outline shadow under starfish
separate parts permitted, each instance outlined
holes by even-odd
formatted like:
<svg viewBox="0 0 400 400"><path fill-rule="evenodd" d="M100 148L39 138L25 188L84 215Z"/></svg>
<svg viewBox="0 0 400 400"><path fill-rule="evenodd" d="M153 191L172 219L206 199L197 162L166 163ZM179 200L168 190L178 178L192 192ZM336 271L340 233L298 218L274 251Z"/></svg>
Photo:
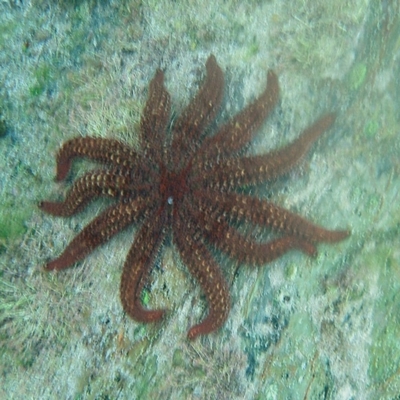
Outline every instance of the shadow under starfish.
<svg viewBox="0 0 400 400"><path fill-rule="evenodd" d="M69 267L131 224L140 224L123 269L120 288L121 301L124 309L134 320L144 322L158 321L164 316L165 310L147 310L141 304L141 294L166 235L172 232L173 242L183 261L198 281L207 299L209 310L205 319L188 330L189 339L212 332L221 327L228 316L230 307L229 292L219 267L210 252L210 247L220 250L233 259L253 265L263 265L293 249L298 249L311 256L316 254L316 244L320 242L335 243L349 236L349 230L333 231L314 225L303 218L266 200L238 193L240 188L273 180L291 170L301 159L316 139L334 123L334 114L324 115L308 128L293 142L284 148L262 155L243 155L243 150L279 99L278 78L272 70L268 72L266 88L259 97L221 127L211 136L207 131L221 104L224 81L223 73L212 54L206 62L207 75L204 84L168 132L170 113L170 96L164 85L164 73L158 69L150 84L148 98L140 124L140 150L135 150L117 140L88 137L75 138L64 143L57 155L57 181L65 180L74 158L83 157L102 163L106 168L89 172L74 183L63 202L41 201L40 208L51 215L67 217L76 214L97 197L104 196L115 198L117 202L105 210L83 229L58 258L47 264L46 270L59 270ZM279 236L265 243L258 243L236 229L235 224L244 222L270 229Z"/></svg>

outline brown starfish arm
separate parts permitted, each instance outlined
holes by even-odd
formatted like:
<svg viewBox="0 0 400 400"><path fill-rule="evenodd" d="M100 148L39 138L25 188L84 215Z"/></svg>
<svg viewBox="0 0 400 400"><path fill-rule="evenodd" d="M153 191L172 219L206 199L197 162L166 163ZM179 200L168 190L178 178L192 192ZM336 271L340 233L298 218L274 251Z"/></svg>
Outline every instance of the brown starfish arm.
<svg viewBox="0 0 400 400"><path fill-rule="evenodd" d="M86 174L76 181L72 187L68 192L65 201L61 202L57 202L43 201L39 203L39 207L48 214L67 217L75 214L80 211L91 201L97 197L101 196L118 197L135 197L135 192L137 193L145 191L148 192L150 188L149 184L135 185L133 192L131 179L127 170L116 169L112 171L97 171Z"/></svg>
<svg viewBox="0 0 400 400"><path fill-rule="evenodd" d="M220 244L225 246L219 248L232 258L235 258L251 265L261 266L274 260L280 257L287 252L291 250L300 250L310 256L317 256L317 250L315 245L301 238L293 236L286 236L279 238L277 238L265 243L256 243L247 239L231 228L229 231L232 231L230 240L221 241L213 244L217 246Z"/></svg>
<svg viewBox="0 0 400 400"><path fill-rule="evenodd" d="M206 297L208 303L209 309L207 317L200 323L190 328L187 335L190 340L194 339L198 336L210 333L220 328L228 317L230 308L228 288L217 264L207 249L199 236L199 232L195 227L190 219L182 213L179 214L174 222L173 235L174 233L174 242L179 252L183 262L186 264L189 270L195 277L198 281Z"/></svg>
<svg viewBox="0 0 400 400"><path fill-rule="evenodd" d="M110 207L102 213L83 229L72 241L58 258L48 263L45 268L48 270L60 270L70 266L83 258L97 247L106 242L113 236L137 220L145 208L149 206L149 200L141 198L125 203L118 204Z"/></svg>
<svg viewBox="0 0 400 400"><path fill-rule="evenodd" d="M164 85L164 73L158 68L154 77L150 83L148 97L140 122L140 135L141 147L143 150L145 156L158 165L158 162L162 159L163 155L162 153L166 130L170 114L170 96Z"/></svg>
<svg viewBox="0 0 400 400"><path fill-rule="evenodd" d="M271 227L273 229L283 233L301 238L314 243L319 242L333 243L341 241L348 237L351 231L346 230L329 230L308 221L304 218L280 207L271 204L269 208L270 215L274 220Z"/></svg>
<svg viewBox="0 0 400 400"><path fill-rule="evenodd" d="M206 213L201 213L197 219L197 223L202 227L204 234L210 243L223 252L232 258L245 263L260 266L265 264L281 256L290 250L297 249L302 251L311 256L315 256L317 251L314 245L302 238L294 236L286 236L269 241L265 243L258 243L253 240L247 238L241 234L234 228L227 223L226 218L222 216L215 218L211 215Z"/></svg>
<svg viewBox="0 0 400 400"><path fill-rule="evenodd" d="M240 158L233 158L225 160L211 168L207 172L202 174L201 178L202 182L211 182L215 188L227 189L247 185L254 185L269 180L275 179L291 170L302 158L307 152L318 137L332 125L335 119L335 114L326 114L315 122L309 127L303 131L301 135L291 143L281 149L266 154Z"/></svg>
<svg viewBox="0 0 400 400"><path fill-rule="evenodd" d="M226 193L222 194L210 190L208 193L198 191L199 207L210 215L229 215L233 220L250 222L260 226L268 227L287 236L301 238L308 242L314 243L319 242L327 242L331 243L340 241L346 238L351 232L347 230L329 230L318 226L295 214L268 201L235 193Z"/></svg>
<svg viewBox="0 0 400 400"><path fill-rule="evenodd" d="M148 276L163 239L164 235L164 226L165 218L159 214L156 215L150 214L145 220L132 245L125 262L121 279L120 292L120 296L123 307L126 313L135 320L141 322L153 322L162 318L166 310L159 309L157 310L148 310L143 307L140 297L144 286L147 281Z"/></svg>
<svg viewBox="0 0 400 400"><path fill-rule="evenodd" d="M193 153L198 147L200 137L210 122L214 119L222 100L224 80L223 72L217 63L214 56L210 55L206 63L207 76L203 85L197 94L178 118L174 124L173 129L173 138L171 155L173 158L172 163L177 169L190 159Z"/></svg>
<svg viewBox="0 0 400 400"><path fill-rule="evenodd" d="M133 165L143 166L146 164L141 156L128 146L114 139L108 139L88 137L78 137L70 140L64 143L57 155L57 167L56 180L59 181L65 179L71 167L72 160L77 157L84 157L96 161L112 165L125 167Z"/></svg>
<svg viewBox="0 0 400 400"><path fill-rule="evenodd" d="M263 93L252 103L250 104L219 129L215 135L204 140L202 145L197 153L193 162L193 168L202 170L203 166L221 156L230 156L239 150L251 140L255 131L259 128L264 119L269 115L278 100L279 94L279 89L278 78L274 72L270 69L267 76L267 86Z"/></svg>

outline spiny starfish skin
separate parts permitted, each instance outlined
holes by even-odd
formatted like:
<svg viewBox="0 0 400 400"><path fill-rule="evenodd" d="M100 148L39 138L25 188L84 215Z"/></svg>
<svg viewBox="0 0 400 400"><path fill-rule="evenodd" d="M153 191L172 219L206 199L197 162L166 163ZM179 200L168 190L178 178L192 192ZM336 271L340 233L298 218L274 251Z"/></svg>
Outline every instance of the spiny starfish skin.
<svg viewBox="0 0 400 400"><path fill-rule="evenodd" d="M295 141L283 148L261 155L242 155L242 151L278 101L279 93L278 79L273 71L268 71L266 88L259 97L217 130L213 136L208 135L208 127L215 117L221 103L224 83L223 73L212 54L206 62L207 76L202 87L168 132L170 113L170 96L164 85L164 73L158 69L150 84L148 97L140 124L140 137L141 149L137 151L116 140L87 137L69 140L60 149L57 156L57 182L67 178L73 158L82 157L99 162L108 168L89 172L74 183L63 202L40 202L40 208L51 215L67 217L78 213L91 201L102 196L115 198L117 202L105 210L83 229L58 258L46 264L47 271L64 269L81 260L90 252L130 225L138 223L140 227L126 258L121 278L120 295L124 310L136 321L151 322L161 320L166 310L149 310L144 308L141 301L141 293L168 232L172 233L173 242L183 262L198 281L205 295L209 308L207 317L188 331L189 340L212 332L221 327L228 317L230 307L229 290L218 265L210 252L210 247L220 250L237 261L254 265L264 265L292 249L298 249L313 257L317 253L316 244L320 242L335 243L349 236L349 231L331 231L315 225L296 215L266 200L239 193L239 188L274 180L292 169L301 159L316 139L331 126L335 118L333 114L324 115L303 132ZM277 238L264 243L257 242L238 231L234 226L243 222L267 228L278 234Z"/></svg>

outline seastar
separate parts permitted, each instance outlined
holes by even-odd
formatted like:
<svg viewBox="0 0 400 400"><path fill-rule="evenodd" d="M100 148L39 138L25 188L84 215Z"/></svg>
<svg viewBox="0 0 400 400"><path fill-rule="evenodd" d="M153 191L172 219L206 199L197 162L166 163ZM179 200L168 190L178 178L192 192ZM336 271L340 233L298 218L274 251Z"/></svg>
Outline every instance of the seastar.
<svg viewBox="0 0 400 400"><path fill-rule="evenodd" d="M74 157L83 157L102 163L106 168L87 173L75 182L63 202L40 202L40 208L50 214L64 217L74 215L95 198L106 195L118 201L101 213L76 236L60 256L46 265L46 270L59 270L69 267L128 226L136 223L140 225L126 259L121 277L120 296L124 311L136 321L151 322L160 320L166 314L164 309L151 310L144 308L141 301L141 294L167 234L172 234L173 243L184 263L200 284L209 306L208 314L203 321L188 330L189 339L215 331L226 321L230 308L228 287L210 250L219 250L241 263L263 265L293 249L298 249L313 257L316 253L316 242L339 242L350 234L347 230L333 231L322 228L264 199L242 194L241 188L273 180L292 169L301 159L316 139L331 126L335 118L333 114L324 115L303 132L295 141L283 148L263 155L243 155L243 150L275 105L279 96L278 78L272 70L268 71L266 88L259 97L218 129L214 135L209 135L209 126L214 120L222 99L224 75L212 54L206 62L206 78L198 93L169 129L170 107L170 96L164 85L164 73L158 69L150 84L148 97L140 123L140 150L136 150L116 140L80 136L64 143L58 153L56 181L64 180L68 174ZM275 239L265 242L258 242L237 228L243 222L269 229L278 235Z"/></svg>

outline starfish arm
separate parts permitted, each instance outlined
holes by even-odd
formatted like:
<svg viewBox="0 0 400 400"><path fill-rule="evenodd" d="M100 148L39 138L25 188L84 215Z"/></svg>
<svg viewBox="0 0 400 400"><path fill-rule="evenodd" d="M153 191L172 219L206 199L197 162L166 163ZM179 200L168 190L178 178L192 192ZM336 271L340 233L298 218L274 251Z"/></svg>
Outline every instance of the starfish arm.
<svg viewBox="0 0 400 400"><path fill-rule="evenodd" d="M221 194L213 191L208 192L198 192L199 207L210 215L222 215L227 214L234 220L241 222L244 221L250 222L260 226L268 227L277 232L282 232L285 236L301 238L310 243L323 242L334 243L344 239L351 233L347 230L329 230L318 226L295 214L268 201L235 193L225 193Z"/></svg>
<svg viewBox="0 0 400 400"><path fill-rule="evenodd" d="M252 103L250 104L220 128L215 135L206 139L203 143L195 157L193 164L194 168L203 169L203 165L210 160L214 160L222 156L230 156L237 152L251 140L255 131L259 128L264 120L272 110L278 100L279 94L279 89L278 78L274 72L270 69L267 76L267 86L263 93Z"/></svg>
<svg viewBox="0 0 400 400"><path fill-rule="evenodd" d="M70 140L64 143L57 155L57 167L56 180L59 181L65 179L71 167L72 160L77 157L84 157L96 161L116 166L145 165L144 159L132 149L118 140L88 137L78 137Z"/></svg>
<svg viewBox="0 0 400 400"><path fill-rule="evenodd" d="M158 68L154 77L150 83L148 97L140 123L140 138L141 144L145 157L150 159L150 161L156 164L163 158L163 145L165 141L165 135L170 114L170 96L164 85L164 73Z"/></svg>
<svg viewBox="0 0 400 400"><path fill-rule="evenodd" d="M207 76L203 85L197 94L178 118L174 124L173 129L173 138L171 155L173 159L171 163L174 167L178 169L190 159L199 144L200 137L211 121L213 121L221 103L223 92L224 78L223 73L214 56L210 55L206 63Z"/></svg>
<svg viewBox="0 0 400 400"><path fill-rule="evenodd" d="M80 211L91 201L97 197L101 196L118 197L122 198L127 196L134 197L137 192L149 191L150 186L144 184L140 185L139 183L132 184L128 170L115 169L110 171L97 171L86 174L76 181L72 187L68 192L65 201L61 202L57 202L43 201L39 203L39 207L47 213L56 216L61 216L65 217L73 215Z"/></svg>
<svg viewBox="0 0 400 400"><path fill-rule="evenodd" d="M145 220L139 232L138 232L125 262L121 279L120 292L120 296L123 307L126 313L135 320L141 322L155 322L163 317L165 310L160 309L156 310L148 310L143 307L140 296L162 242L164 235L164 227L165 219L159 212L154 216L152 212Z"/></svg>
<svg viewBox="0 0 400 400"><path fill-rule="evenodd" d="M318 253L316 247L311 243L301 238L293 236L286 236L274 239L265 243L258 243L247 238L242 235L230 226L220 227L220 233L224 232L227 236L221 237L215 235L216 232L207 232L207 237L212 244L231 258L250 265L261 266L266 264L280 257L289 251L297 249L302 251L309 256L314 256Z"/></svg>
<svg viewBox="0 0 400 400"><path fill-rule="evenodd" d="M227 159L212 167L205 173L201 173L201 181L206 182L211 181L215 188L229 189L246 185L254 185L268 180L272 180L290 171L302 158L308 151L317 138L332 125L335 119L334 114L326 114L315 122L309 127L303 131L301 135L291 143L283 148L264 155L259 155L247 157Z"/></svg>
<svg viewBox="0 0 400 400"><path fill-rule="evenodd" d="M72 241L58 258L48 263L45 268L48 270L60 270L70 266L83 258L97 247L108 241L112 236L121 231L129 225L137 220L146 207L149 207L149 200L140 198L132 201L111 206L97 217L82 230Z"/></svg>
<svg viewBox="0 0 400 400"><path fill-rule="evenodd" d="M190 328L187 335L190 340L194 339L198 336L210 333L220 328L227 318L230 310L229 293L227 286L217 264L199 236L199 232L187 216L180 212L173 224L174 242L179 252L183 262L187 265L189 270L199 282L208 302L209 309L207 317L200 323Z"/></svg>
<svg viewBox="0 0 400 400"><path fill-rule="evenodd" d="M196 224L202 228L203 234L211 244L232 258L245 263L259 266L268 263L289 251L294 249L298 249L311 256L315 256L317 253L315 246L302 238L294 236L286 236L269 241L265 243L259 243L244 236L227 223L226 217L222 215L216 216L208 212L198 212L191 212L195 218Z"/></svg>

